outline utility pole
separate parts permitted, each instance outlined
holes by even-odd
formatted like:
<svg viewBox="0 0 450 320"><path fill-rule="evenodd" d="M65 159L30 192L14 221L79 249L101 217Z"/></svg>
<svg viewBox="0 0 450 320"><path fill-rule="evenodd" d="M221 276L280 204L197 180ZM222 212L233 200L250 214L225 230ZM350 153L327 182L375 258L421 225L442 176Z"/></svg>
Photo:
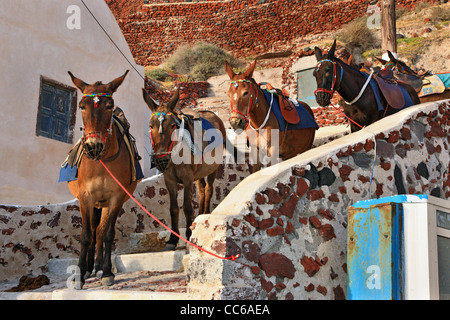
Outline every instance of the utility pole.
<svg viewBox="0 0 450 320"><path fill-rule="evenodd" d="M381 0L381 23L382 51L385 52L388 50L394 53L397 53L396 32L396 25L395 4L395 0Z"/></svg>

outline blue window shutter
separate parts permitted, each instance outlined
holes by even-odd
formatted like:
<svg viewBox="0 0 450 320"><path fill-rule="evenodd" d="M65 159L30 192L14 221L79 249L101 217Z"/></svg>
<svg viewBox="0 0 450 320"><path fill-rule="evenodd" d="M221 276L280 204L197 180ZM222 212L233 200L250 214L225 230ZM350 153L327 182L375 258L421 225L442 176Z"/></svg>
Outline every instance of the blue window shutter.
<svg viewBox="0 0 450 320"><path fill-rule="evenodd" d="M43 82L41 84L41 92L38 112L36 133L37 135L63 142L71 143L71 123L73 123L72 119L75 115L72 104L72 92L67 88L61 87L52 83Z"/></svg>

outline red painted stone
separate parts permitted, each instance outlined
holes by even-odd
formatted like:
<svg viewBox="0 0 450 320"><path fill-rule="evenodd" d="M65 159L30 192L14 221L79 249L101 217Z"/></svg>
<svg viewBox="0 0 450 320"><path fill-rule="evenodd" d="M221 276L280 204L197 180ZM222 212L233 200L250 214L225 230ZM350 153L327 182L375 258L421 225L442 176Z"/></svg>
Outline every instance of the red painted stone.
<svg viewBox="0 0 450 320"><path fill-rule="evenodd" d="M304 178L299 178L297 182L297 190L296 192L299 197L303 196L307 191L308 191L309 187L307 183Z"/></svg>
<svg viewBox="0 0 450 320"><path fill-rule="evenodd" d="M280 235L284 233L284 231L283 227L279 226L276 226L272 228L267 230L267 234L272 237L275 236Z"/></svg>
<svg viewBox="0 0 450 320"><path fill-rule="evenodd" d="M293 213L295 209L299 199L299 196L295 194L294 194L288 199L290 200L285 201L278 211L282 212L280 213L290 218L294 217L293 216Z"/></svg>
<svg viewBox="0 0 450 320"><path fill-rule="evenodd" d="M264 271L267 277L282 275L290 279L294 277L296 271L294 265L290 259L283 255L278 253L269 253L261 255L259 260L259 264L260 268Z"/></svg>
<svg viewBox="0 0 450 320"><path fill-rule="evenodd" d="M314 276L320 269L321 265L317 263L317 262L314 258L305 256L301 259L301 263L304 268L304 272L310 277Z"/></svg>

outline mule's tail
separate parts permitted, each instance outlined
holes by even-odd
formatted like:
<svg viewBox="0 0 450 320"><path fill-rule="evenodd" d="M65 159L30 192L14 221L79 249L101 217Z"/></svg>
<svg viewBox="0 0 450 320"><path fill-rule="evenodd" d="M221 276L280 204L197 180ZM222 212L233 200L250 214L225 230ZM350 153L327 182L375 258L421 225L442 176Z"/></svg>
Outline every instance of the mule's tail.
<svg viewBox="0 0 450 320"><path fill-rule="evenodd" d="M233 142L228 139L228 137L225 137L224 142L225 147L228 152L233 156L234 162L236 164L244 164L246 161L246 157L245 153L241 152L234 144Z"/></svg>

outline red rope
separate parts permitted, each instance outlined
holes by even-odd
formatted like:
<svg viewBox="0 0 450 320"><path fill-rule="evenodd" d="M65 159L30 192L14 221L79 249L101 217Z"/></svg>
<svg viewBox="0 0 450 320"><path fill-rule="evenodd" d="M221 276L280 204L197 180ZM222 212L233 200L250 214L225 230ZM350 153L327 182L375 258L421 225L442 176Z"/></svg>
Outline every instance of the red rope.
<svg viewBox="0 0 450 320"><path fill-rule="evenodd" d="M229 257L222 257L215 254L198 246L195 244L184 238L175 232L164 224L147 210L147 209L134 198L132 194L130 194L112 173L103 162L102 160L99 160L100 162L106 170L125 192L134 202L152 218L156 221L162 226L180 239L187 243L188 244L195 247L200 250L213 256L219 259L237 261L235 260L241 256L239 255L235 255L237 256L232 255Z"/></svg>
<svg viewBox="0 0 450 320"><path fill-rule="evenodd" d="M347 116L338 108L332 104L330 105L334 108L339 112L346 118L361 128L365 128L364 127L353 120Z"/></svg>

